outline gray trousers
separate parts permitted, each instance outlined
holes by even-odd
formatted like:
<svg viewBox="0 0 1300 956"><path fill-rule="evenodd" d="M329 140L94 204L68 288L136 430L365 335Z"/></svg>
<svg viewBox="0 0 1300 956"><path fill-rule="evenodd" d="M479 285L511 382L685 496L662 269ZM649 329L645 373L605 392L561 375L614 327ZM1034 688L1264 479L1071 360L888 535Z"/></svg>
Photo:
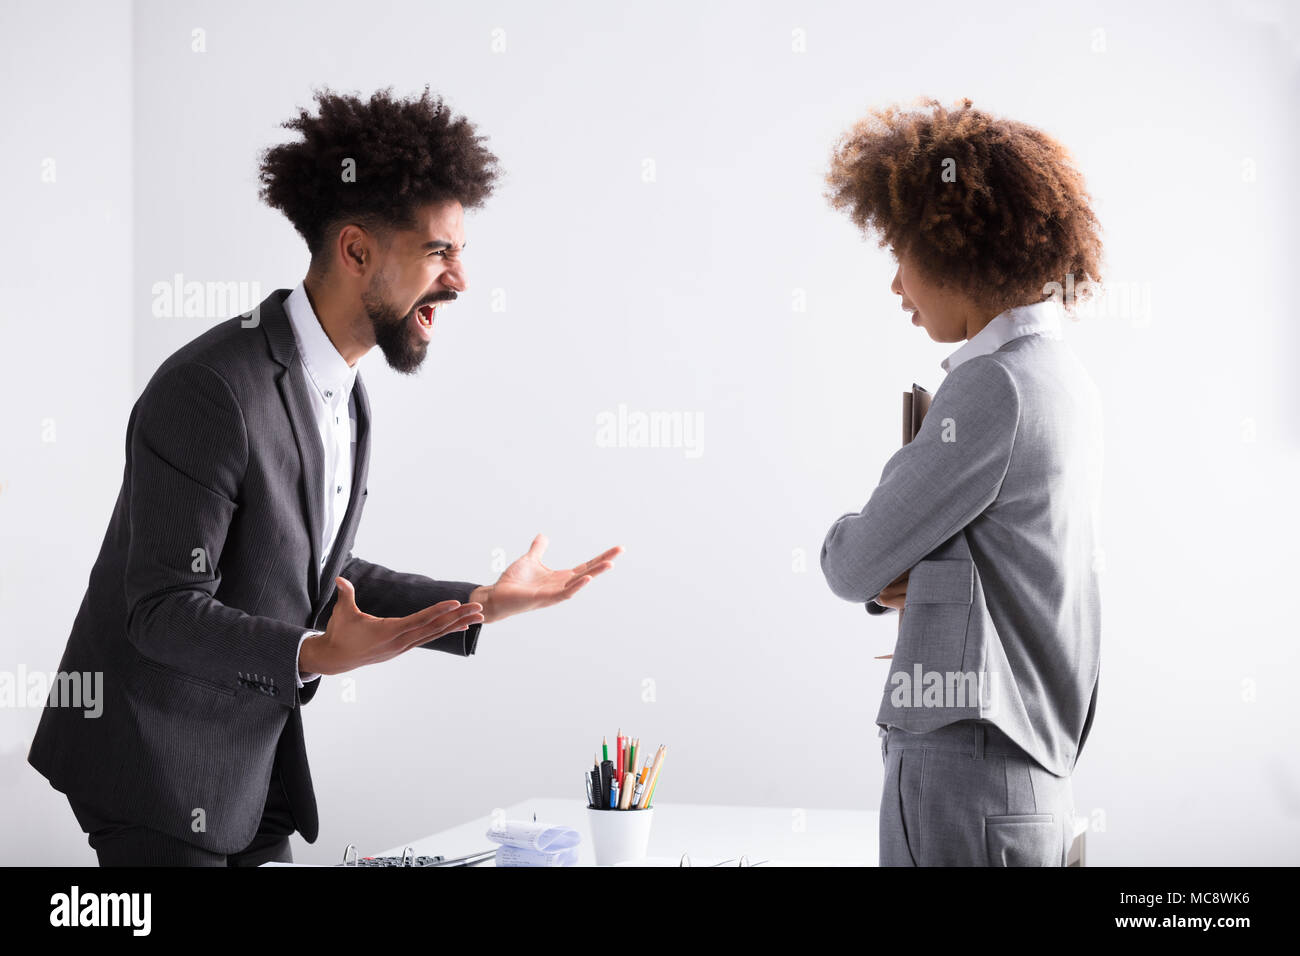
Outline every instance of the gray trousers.
<svg viewBox="0 0 1300 956"><path fill-rule="evenodd" d="M880 814L880 866L1064 866L1073 833L1074 804L1070 777L1059 778L1045 770L991 723L966 719L924 734L909 734L894 727L880 731L885 772Z"/></svg>

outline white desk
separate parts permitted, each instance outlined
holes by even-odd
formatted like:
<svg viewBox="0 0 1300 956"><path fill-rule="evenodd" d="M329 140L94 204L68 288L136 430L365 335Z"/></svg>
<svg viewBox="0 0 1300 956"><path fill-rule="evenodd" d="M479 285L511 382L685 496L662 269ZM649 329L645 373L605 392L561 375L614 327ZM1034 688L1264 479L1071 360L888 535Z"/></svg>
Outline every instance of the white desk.
<svg viewBox="0 0 1300 956"><path fill-rule="evenodd" d="M786 808L656 803L648 851L649 857L677 860L686 852L694 865L747 856L752 864L764 860L807 865L878 865L878 811L810 809L796 811ZM595 865L586 807L581 799L535 798L503 808L505 819L532 819L572 827L582 833L578 865ZM493 817L487 815L409 843L416 855L462 856L495 847L485 836ZM1082 865L1086 818L1077 818L1070 865ZM401 855L405 846L397 846L372 855Z"/></svg>

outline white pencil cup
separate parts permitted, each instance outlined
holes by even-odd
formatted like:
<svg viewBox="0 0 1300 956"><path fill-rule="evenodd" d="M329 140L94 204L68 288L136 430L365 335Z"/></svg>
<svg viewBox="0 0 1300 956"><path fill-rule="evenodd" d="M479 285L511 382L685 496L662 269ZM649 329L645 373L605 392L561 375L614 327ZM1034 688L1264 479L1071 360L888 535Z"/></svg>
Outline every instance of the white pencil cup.
<svg viewBox="0 0 1300 956"><path fill-rule="evenodd" d="M644 859L647 855L653 808L620 810L596 809L587 807L594 852L597 866L608 866L627 861Z"/></svg>

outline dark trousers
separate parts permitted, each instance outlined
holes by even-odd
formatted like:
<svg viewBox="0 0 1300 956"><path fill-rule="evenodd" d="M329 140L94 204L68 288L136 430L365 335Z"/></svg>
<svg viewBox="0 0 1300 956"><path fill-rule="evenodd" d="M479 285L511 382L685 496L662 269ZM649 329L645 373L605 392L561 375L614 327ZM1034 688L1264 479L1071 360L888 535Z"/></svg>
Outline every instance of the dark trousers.
<svg viewBox="0 0 1300 956"><path fill-rule="evenodd" d="M257 866L267 862L293 862L288 838L296 829L277 763L272 772L264 811L257 832L248 846L236 853L227 855L207 850L144 826L107 819L92 806L68 796L69 802L81 828L87 833L90 845L96 851L100 866Z"/></svg>
<svg viewBox="0 0 1300 956"><path fill-rule="evenodd" d="M1050 774L991 723L965 719L927 733L910 734L893 727L881 735L885 775L880 814L880 866L1064 866L1073 833L1074 804L1071 778Z"/></svg>

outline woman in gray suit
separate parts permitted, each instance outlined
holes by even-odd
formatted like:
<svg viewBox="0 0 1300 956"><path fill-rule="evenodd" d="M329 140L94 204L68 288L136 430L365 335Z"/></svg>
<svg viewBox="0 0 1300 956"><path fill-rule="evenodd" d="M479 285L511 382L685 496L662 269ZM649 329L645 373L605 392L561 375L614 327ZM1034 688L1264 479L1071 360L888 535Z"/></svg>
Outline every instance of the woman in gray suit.
<svg viewBox="0 0 1300 956"><path fill-rule="evenodd" d="M928 99L917 108L876 109L847 132L835 147L828 179L830 202L893 251L899 266L891 286L906 314L936 342L962 344L939 364L947 374L915 438L890 458L864 509L839 517L826 537L820 560L833 592L879 613L891 607L900 613L898 636L877 718L886 772L880 818L881 865L1064 865L1075 829L1071 776L1095 714L1100 645L1099 520L1103 414L1096 386L1063 339L1064 320L1099 279L1100 230L1081 176L1065 148L1042 131L974 109L969 98L950 108Z"/></svg>

